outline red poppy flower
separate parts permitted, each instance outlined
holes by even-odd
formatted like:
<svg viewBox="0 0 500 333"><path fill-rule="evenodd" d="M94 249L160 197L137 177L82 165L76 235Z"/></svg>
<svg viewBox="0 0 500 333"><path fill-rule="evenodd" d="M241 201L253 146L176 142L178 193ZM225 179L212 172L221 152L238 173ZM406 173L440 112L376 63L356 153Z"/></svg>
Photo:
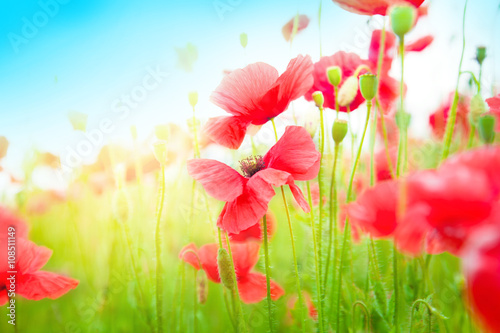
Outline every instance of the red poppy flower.
<svg viewBox="0 0 500 333"><path fill-rule="evenodd" d="M16 238L26 238L28 233L28 228L25 223L6 208L0 205L0 235L6 235L9 231L9 227L13 227L15 230L15 234Z"/></svg>
<svg viewBox="0 0 500 333"><path fill-rule="evenodd" d="M389 163L386 150L387 149L383 148L376 153L374 158L375 162L376 175L377 181L382 181L392 179L391 170L389 167ZM396 169L397 155L397 147L390 147L389 150L389 157L391 161L392 170L394 173Z"/></svg>
<svg viewBox="0 0 500 333"><path fill-rule="evenodd" d="M303 298L308 309L308 313L309 317L315 320L317 320L318 316L318 313L316 308L312 300L311 296L307 291L303 291L302 294L303 294ZM287 304L287 306L289 310L293 310L296 307L298 299L297 295L293 295L288 299ZM291 313L291 311L289 311L288 315L290 316L290 319L294 319Z"/></svg>
<svg viewBox="0 0 500 333"><path fill-rule="evenodd" d="M232 149L237 149L241 145L249 125L262 125L283 112L288 108L290 102L302 96L309 90L313 83L312 73L313 69L311 57L300 55L296 58L291 60L285 72L280 77L276 68L264 63L257 63L249 65L242 69L238 69L225 76L221 83L213 93L211 97L212 102L232 115L230 116L211 118L206 125L205 130L207 134L211 139L219 144Z"/></svg>
<svg viewBox="0 0 500 333"><path fill-rule="evenodd" d="M15 293L31 300L40 300L44 298L49 298L54 299L60 297L72 289L77 287L78 281L64 276L53 273L40 270L50 258L52 251L44 247L38 246L26 239L22 238L16 238L16 260L14 270L9 266L7 253L8 243L7 233L0 236L0 247L3 249L0 258L0 305L5 305L8 301L8 292L11 283L8 279L11 275L10 271L16 271L15 278Z"/></svg>
<svg viewBox="0 0 500 333"><path fill-rule="evenodd" d="M256 303L266 298L267 292L266 278L263 274L252 271L259 258L259 244L254 242L249 242L245 243L231 243L231 247L237 279L238 288L241 299L244 303ZM217 244L208 244L204 245L199 249L192 243L186 246L180 251L179 258L188 263L196 269L203 269L206 273L208 278L215 283L221 283L218 267L217 258L219 248ZM284 290L275 282L271 280L271 298L276 301L284 294Z"/></svg>
<svg viewBox="0 0 500 333"><path fill-rule="evenodd" d="M463 268L466 279L468 296L474 310L473 312L480 320L483 327L487 332L500 332L500 317L497 312L500 307L500 273L500 214L497 213L492 219L495 224L486 226L473 233L470 238L462 253L463 261Z"/></svg>
<svg viewBox="0 0 500 333"><path fill-rule="evenodd" d="M426 36L420 38L415 41L412 42L405 45L405 52L418 52L422 51L428 47L433 41L434 37L430 35L426 35Z"/></svg>
<svg viewBox="0 0 500 333"><path fill-rule="evenodd" d="M239 233L238 234L228 233L229 239L233 242L245 242L251 240L262 241L264 237L263 228L263 218L258 223ZM267 228L267 234L269 239L274 235L276 228L276 219L274 215L270 211L265 214L266 218Z"/></svg>
<svg viewBox="0 0 500 333"><path fill-rule="evenodd" d="M425 0L332 0L344 9L350 12L363 15L386 15L387 9L393 5L402 4L412 5L418 8Z"/></svg>
<svg viewBox="0 0 500 333"><path fill-rule="evenodd" d="M451 93L448 98L434 113L430 115L429 120L434 135L439 138L443 137L445 131L447 119L453 102L453 98L454 94ZM468 97L460 96L457 108L457 114L455 128L455 133L462 133L463 138L468 135L470 128L468 116L469 112L469 107L470 101Z"/></svg>
<svg viewBox="0 0 500 333"><path fill-rule="evenodd" d="M284 37L286 41L291 41L290 40L292 36L295 18L296 17L294 17L283 26L282 31L283 37ZM298 24L296 33L297 33L303 30L308 26L310 21L308 17L305 15L299 15L298 20Z"/></svg>
<svg viewBox="0 0 500 333"><path fill-rule="evenodd" d="M240 162L243 176L230 167L217 161L205 159L197 159L188 161L187 167L190 175L202 184L206 191L213 197L226 203L218 219L217 226L230 233L238 233L256 224L268 210L268 205L275 193L273 186L278 186L288 185L296 201L303 210L307 212L311 209L294 180L310 180L316 177L319 170L320 156L310 136L304 128L296 126L288 126L281 138L268 152L264 157L250 157Z"/></svg>
<svg viewBox="0 0 500 333"><path fill-rule="evenodd" d="M494 115L496 119L497 124L496 131L500 131L500 94L499 94L494 97L493 97L486 99L486 103L488 104L490 111L490 113Z"/></svg>
<svg viewBox="0 0 500 333"><path fill-rule="evenodd" d="M340 88L347 78L355 74L357 68L362 65L370 66L371 64L368 60L364 60L354 53L347 53L343 51L339 51L331 56L322 57L318 62L314 64L314 70L313 75L314 79L314 83L308 92L304 96L308 101L312 101L312 95L315 91L319 91L323 92L324 98L324 106L331 109L335 110L335 99L334 88L329 82L326 73L327 69L332 66L339 66L342 70L342 79L340 86ZM364 100L358 87L357 95L350 105L351 111L356 109ZM340 111L347 112L347 107L340 107ZM362 74L368 71L363 70L358 74Z"/></svg>

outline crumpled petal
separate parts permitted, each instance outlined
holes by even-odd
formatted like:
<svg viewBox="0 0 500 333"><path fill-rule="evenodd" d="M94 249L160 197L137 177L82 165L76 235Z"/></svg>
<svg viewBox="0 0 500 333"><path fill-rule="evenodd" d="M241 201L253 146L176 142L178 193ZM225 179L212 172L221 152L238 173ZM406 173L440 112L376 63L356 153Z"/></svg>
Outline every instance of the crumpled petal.
<svg viewBox="0 0 500 333"><path fill-rule="evenodd" d="M204 133L212 140L218 144L231 149L238 149L245 138L246 131L250 123L242 117L228 116L223 116L221 117L210 118L204 128Z"/></svg>
<svg viewBox="0 0 500 333"><path fill-rule="evenodd" d="M243 278L238 281L238 288L241 299L245 304L256 303L262 301L267 295L267 291L266 276L262 274L258 273L250 273ZM271 280L270 283L271 299L276 300L284 295L284 290L280 285L275 282Z"/></svg>
<svg viewBox="0 0 500 333"><path fill-rule="evenodd" d="M37 272L23 275L18 281L16 292L20 295L31 300L40 300L44 298L48 298L55 299L62 296L70 290L76 288L79 283L77 280L54 273L43 271L39 271Z"/></svg>

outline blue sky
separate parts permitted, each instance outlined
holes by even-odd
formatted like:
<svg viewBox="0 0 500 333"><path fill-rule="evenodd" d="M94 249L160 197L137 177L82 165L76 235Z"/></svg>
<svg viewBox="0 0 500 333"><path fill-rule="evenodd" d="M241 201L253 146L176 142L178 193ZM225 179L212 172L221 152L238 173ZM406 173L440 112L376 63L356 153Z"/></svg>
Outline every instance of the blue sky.
<svg viewBox="0 0 500 333"><path fill-rule="evenodd" d="M40 3L50 4L55 1L2 0L0 4L0 134L8 137L11 142L11 150L4 164L12 170L18 169L24 152L33 147L60 154L80 140L84 134L73 132L66 115L73 110L89 114L88 129L97 128L102 119L111 115L115 129L104 141L127 141L129 125L136 124L141 138L146 138L155 124L173 121L184 126L190 114L187 93L193 89L200 93L199 116L205 118L223 113L208 102L209 95L222 79L223 70L241 67L250 62L265 61L283 71L291 56L301 53L310 54L316 62L319 58L318 1L252 0L148 0L136 1L60 0L56 14L44 21ZM460 51L462 1L448 0L433 0L430 4L430 16L412 33L415 38L427 33L435 33L435 43L422 54L409 56L407 62L408 104L413 106L416 125L424 127L427 117L454 86ZM484 81L489 87L500 75L500 61L494 61L494 53L500 54L500 40L493 37L500 32L498 17L499 0L469 1L465 69L478 70L472 57L478 44L487 45L489 56L485 64ZM345 46L356 49L364 57L367 53L367 17L347 13L330 1L323 0L322 27L323 55L329 55ZM132 92L143 81L149 70L158 68L168 74L125 119L117 119L111 110L117 99ZM295 39L292 50L281 36L281 27L298 12L311 18L311 25ZM190 42L198 48L198 58L190 74L176 67L177 59L176 48L183 48ZM15 49L11 41L13 34L23 36L24 18L33 24L36 19L41 27ZM239 44L239 34L245 31L250 38L245 53ZM215 6L222 6L226 11L217 11ZM399 77L396 69L393 76Z"/></svg>

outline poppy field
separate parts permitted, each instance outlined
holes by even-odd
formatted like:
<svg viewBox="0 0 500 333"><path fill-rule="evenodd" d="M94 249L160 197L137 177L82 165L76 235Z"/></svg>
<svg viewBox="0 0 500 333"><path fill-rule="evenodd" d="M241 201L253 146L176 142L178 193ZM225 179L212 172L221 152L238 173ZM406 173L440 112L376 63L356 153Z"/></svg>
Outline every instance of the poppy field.
<svg viewBox="0 0 500 333"><path fill-rule="evenodd" d="M94 127L85 111L66 112L65 124L80 141L63 153L34 148L22 152L22 163L14 169L8 159L18 154L15 137L0 132L0 332L194 332L323 332L500 332L500 96L494 77L494 51L467 38L468 0L453 2L459 9L452 18L458 28L453 40L460 48L454 59L432 59L438 69L440 61L454 63L451 78L425 77L417 81L426 86L452 84L425 118L417 112L428 106L425 93L409 98L419 87L405 75L418 76L419 68L411 67L442 40L429 22L436 0L322 0L315 5L315 16L297 13L276 32L291 55L283 67L248 55L257 36L241 31L236 42L243 65L222 71L207 95L193 88L182 93L183 110L169 110L181 114L182 123L148 119L148 130L140 123L127 126L124 142L104 139L118 124L104 117ZM322 47L330 32L321 31L330 7L350 17L364 17L370 27L365 48L356 53L336 46L334 52ZM140 84L112 103L114 112L126 118L139 104L170 78L156 67L148 67ZM194 81L202 80L193 70L202 54L190 43L176 50L178 72ZM215 13L220 17L245 6L237 1L214 1ZM312 29L318 29L315 54L309 54L300 39ZM54 173L64 185L56 189L38 184ZM95 147L98 151L93 159L80 158ZM209 103L216 113L205 111Z"/></svg>

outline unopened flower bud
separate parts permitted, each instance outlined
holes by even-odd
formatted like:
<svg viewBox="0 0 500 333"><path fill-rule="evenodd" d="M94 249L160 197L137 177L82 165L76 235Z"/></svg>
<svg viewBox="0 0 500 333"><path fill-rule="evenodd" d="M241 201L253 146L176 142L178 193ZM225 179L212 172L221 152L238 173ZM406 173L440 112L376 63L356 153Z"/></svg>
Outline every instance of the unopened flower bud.
<svg viewBox="0 0 500 333"><path fill-rule="evenodd" d="M399 129L407 129L410 123L411 118L411 114L408 113L403 111L398 111L397 113L396 111L395 118L396 124Z"/></svg>
<svg viewBox="0 0 500 333"><path fill-rule="evenodd" d="M315 103L318 108L323 108L324 101L324 97L322 92L320 91L315 91L312 95L312 97Z"/></svg>
<svg viewBox="0 0 500 333"><path fill-rule="evenodd" d="M482 46L478 46L476 50L476 60L481 66L486 57L486 47Z"/></svg>
<svg viewBox="0 0 500 333"><path fill-rule="evenodd" d="M155 131L155 135L159 140L163 140L167 141L169 138L169 126L166 124L162 125L159 125L155 126L154 131Z"/></svg>
<svg viewBox="0 0 500 333"><path fill-rule="evenodd" d="M329 81L331 85L336 87L339 86L340 83L342 79L342 69L338 66L331 66L333 67L328 67L326 73Z"/></svg>
<svg viewBox="0 0 500 333"><path fill-rule="evenodd" d="M305 117L303 126L313 139L317 130L319 121L319 117L317 112L308 112Z"/></svg>
<svg viewBox="0 0 500 333"><path fill-rule="evenodd" d="M204 270L203 271L202 269L197 271L196 279L197 293L198 302L201 304L205 304L208 297L208 281L207 276Z"/></svg>
<svg viewBox="0 0 500 333"><path fill-rule="evenodd" d="M129 219L131 215L132 211L132 207L130 198L129 198L127 193L124 189L120 189L115 191L112 198L112 210L114 218L120 223L126 223Z"/></svg>
<svg viewBox="0 0 500 333"><path fill-rule="evenodd" d="M376 96L378 87L378 80L376 75L369 73L365 74L364 74L359 77L359 82L360 90L362 95L365 100L370 101Z"/></svg>
<svg viewBox="0 0 500 333"><path fill-rule="evenodd" d="M135 140L137 139L137 129L135 125L132 125L130 128L131 135L134 141Z"/></svg>
<svg viewBox="0 0 500 333"><path fill-rule="evenodd" d="M195 91L191 92L189 92L188 97L188 98L190 105L194 108L198 102L198 93Z"/></svg>
<svg viewBox="0 0 500 333"><path fill-rule="evenodd" d="M233 274L230 256L227 251L223 248L219 248L218 253L217 260L219 273L221 281L225 287L232 291L235 287L234 283Z"/></svg>
<svg viewBox="0 0 500 333"><path fill-rule="evenodd" d="M393 32L400 38L403 38L405 34L407 34L413 27L415 22L416 16L416 11L413 6L403 5L398 6L394 6L390 11L391 24Z"/></svg>
<svg viewBox="0 0 500 333"><path fill-rule="evenodd" d="M472 97L472 98L470 102L470 110L469 117L472 124L477 125L480 116L486 112L487 112L487 107L481 95L479 93Z"/></svg>
<svg viewBox="0 0 500 333"><path fill-rule="evenodd" d="M68 113L68 117L71 123L74 130L78 130L84 132L86 131L87 121L88 116L86 114L76 111L71 111Z"/></svg>
<svg viewBox="0 0 500 333"><path fill-rule="evenodd" d="M352 103L356 96L358 91L358 81L357 77L353 76L349 76L344 82L340 88L337 97L339 105L343 107L350 105Z"/></svg>
<svg viewBox="0 0 500 333"><path fill-rule="evenodd" d="M159 140L153 144L153 152L155 157L160 164L160 165L164 166L166 163L168 159L168 157L167 142L163 140Z"/></svg>
<svg viewBox="0 0 500 333"><path fill-rule="evenodd" d="M492 115L488 114L480 117L478 121L478 130L481 140L486 144L492 144L495 138L495 124L496 118Z"/></svg>
<svg viewBox="0 0 500 333"><path fill-rule="evenodd" d="M339 144L342 142L346 135L348 131L348 125L347 121L339 119L335 119L335 120L332 127L332 136L335 143L335 144Z"/></svg>
<svg viewBox="0 0 500 333"><path fill-rule="evenodd" d="M247 48L246 47L248 43L248 35L245 33L241 33L240 36L240 43L243 48Z"/></svg>

